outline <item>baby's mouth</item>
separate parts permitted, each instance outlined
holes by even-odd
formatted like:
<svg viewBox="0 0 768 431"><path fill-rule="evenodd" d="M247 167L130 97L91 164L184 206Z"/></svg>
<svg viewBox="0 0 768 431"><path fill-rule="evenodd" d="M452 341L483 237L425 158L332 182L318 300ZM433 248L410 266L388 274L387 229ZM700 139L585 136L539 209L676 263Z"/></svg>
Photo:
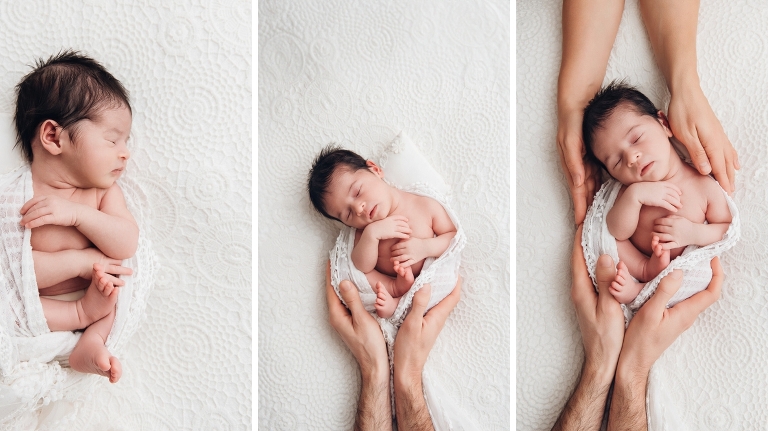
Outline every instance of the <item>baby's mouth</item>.
<svg viewBox="0 0 768 431"><path fill-rule="evenodd" d="M370 220L372 220L375 214L377 207L377 205L374 205L371 209L371 210L368 216Z"/></svg>
<svg viewBox="0 0 768 431"><path fill-rule="evenodd" d="M654 164L655 162L652 161L643 167L640 172L640 176L644 176Z"/></svg>

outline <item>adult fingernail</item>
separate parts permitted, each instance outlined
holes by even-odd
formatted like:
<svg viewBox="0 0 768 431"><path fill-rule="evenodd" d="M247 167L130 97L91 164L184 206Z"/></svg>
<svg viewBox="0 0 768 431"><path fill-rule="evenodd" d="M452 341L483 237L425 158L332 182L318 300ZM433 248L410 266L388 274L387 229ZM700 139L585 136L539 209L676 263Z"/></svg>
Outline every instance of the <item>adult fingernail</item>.
<svg viewBox="0 0 768 431"><path fill-rule="evenodd" d="M676 280L681 279L683 275L681 270L675 270L670 274L671 276L671 278Z"/></svg>
<svg viewBox="0 0 768 431"><path fill-rule="evenodd" d="M706 171L710 171L711 168L709 164L707 163L704 163L700 164L700 170Z"/></svg>

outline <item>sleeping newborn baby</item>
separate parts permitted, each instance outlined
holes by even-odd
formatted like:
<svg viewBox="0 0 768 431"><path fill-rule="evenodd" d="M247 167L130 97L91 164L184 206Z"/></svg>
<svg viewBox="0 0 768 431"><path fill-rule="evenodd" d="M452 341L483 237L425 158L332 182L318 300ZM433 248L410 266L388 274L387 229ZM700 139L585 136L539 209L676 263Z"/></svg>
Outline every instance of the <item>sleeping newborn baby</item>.
<svg viewBox="0 0 768 431"><path fill-rule="evenodd" d="M620 83L613 82L598 92L585 109L583 123L583 135L587 157L605 168L610 175L622 184L613 206L606 216L607 229L616 240L619 261L615 280L609 290L620 303L627 304L633 301L645 284L655 277L690 244L705 246L721 240L728 228L732 218L724 193L713 178L701 174L681 159L670 142L672 135L667 119L647 97L634 88Z"/></svg>
<svg viewBox="0 0 768 431"><path fill-rule="evenodd" d="M456 228L442 205L433 199L398 190L385 182L383 170L372 161L367 161L356 153L330 146L322 150L314 162L309 175L308 188L311 201L316 210L324 216L356 229L351 259L357 269L364 273L370 285L375 287L377 295L375 306L378 315L383 318L392 317L400 298L410 289L428 257L438 257L445 252L456 233Z"/></svg>
<svg viewBox="0 0 768 431"><path fill-rule="evenodd" d="M131 269L120 266L121 259L128 259L136 253L139 231L136 222L127 208L124 196L116 181L121 176L130 155L126 145L133 120L127 94L121 83L94 60L74 52L67 51L42 61L18 84L15 123L22 151L30 166L34 197L21 207L21 224L31 231L32 256L43 312L51 331L85 330L69 358L70 366L77 371L107 376L113 384L121 377L121 363L104 347L114 320L118 289L125 283L116 276L131 274ZM42 297L83 291L85 295L73 302Z"/></svg>

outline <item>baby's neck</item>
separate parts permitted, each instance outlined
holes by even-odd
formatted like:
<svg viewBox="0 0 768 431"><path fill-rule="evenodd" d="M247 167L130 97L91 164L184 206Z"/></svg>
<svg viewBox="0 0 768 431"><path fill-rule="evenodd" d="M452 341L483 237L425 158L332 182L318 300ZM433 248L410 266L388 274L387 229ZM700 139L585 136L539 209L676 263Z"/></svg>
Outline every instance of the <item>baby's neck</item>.
<svg viewBox="0 0 768 431"><path fill-rule="evenodd" d="M30 167L34 186L36 190L61 191L71 189L77 189L76 183L72 177L68 174L67 170L55 163L51 163L43 158L35 157Z"/></svg>

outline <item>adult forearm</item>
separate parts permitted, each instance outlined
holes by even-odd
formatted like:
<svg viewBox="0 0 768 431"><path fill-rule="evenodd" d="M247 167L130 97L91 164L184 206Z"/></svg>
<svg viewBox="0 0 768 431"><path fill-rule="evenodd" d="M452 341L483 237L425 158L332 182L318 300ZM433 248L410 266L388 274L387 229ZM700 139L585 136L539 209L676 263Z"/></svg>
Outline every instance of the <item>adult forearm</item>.
<svg viewBox="0 0 768 431"><path fill-rule="evenodd" d="M601 87L610 54L618 29L624 5L624 0L564 0L562 12L562 57L558 82L558 109L583 109L586 104Z"/></svg>
<svg viewBox="0 0 768 431"><path fill-rule="evenodd" d="M120 260L130 258L135 254L138 244L138 238L139 232L138 227L133 221L108 214L92 208L87 208L78 215L76 228L84 235L104 254L111 258Z"/></svg>
<svg viewBox="0 0 768 431"><path fill-rule="evenodd" d="M384 373L374 373L369 377L363 376L361 390L355 422L355 431L365 431L392 430L392 424L389 379L389 372Z"/></svg>
<svg viewBox="0 0 768 431"><path fill-rule="evenodd" d="M696 33L699 5L699 0L640 0L640 6L641 12L657 62L666 80L672 94L692 84L699 86L699 79L696 64Z"/></svg>
<svg viewBox="0 0 768 431"><path fill-rule="evenodd" d="M648 372L644 370L630 370L625 368L621 363L617 370L609 415L608 428L609 431L637 431L647 430L646 404L645 401Z"/></svg>
<svg viewBox="0 0 768 431"><path fill-rule="evenodd" d="M398 425L398 429L418 431L435 431L427 408L423 393L422 381L418 378L405 381L396 377L395 382L395 398L396 414Z"/></svg>
<svg viewBox="0 0 768 431"><path fill-rule="evenodd" d="M585 362L578 384L552 429L553 431L590 430L597 430L601 424L613 375L612 371L601 371L595 370Z"/></svg>

